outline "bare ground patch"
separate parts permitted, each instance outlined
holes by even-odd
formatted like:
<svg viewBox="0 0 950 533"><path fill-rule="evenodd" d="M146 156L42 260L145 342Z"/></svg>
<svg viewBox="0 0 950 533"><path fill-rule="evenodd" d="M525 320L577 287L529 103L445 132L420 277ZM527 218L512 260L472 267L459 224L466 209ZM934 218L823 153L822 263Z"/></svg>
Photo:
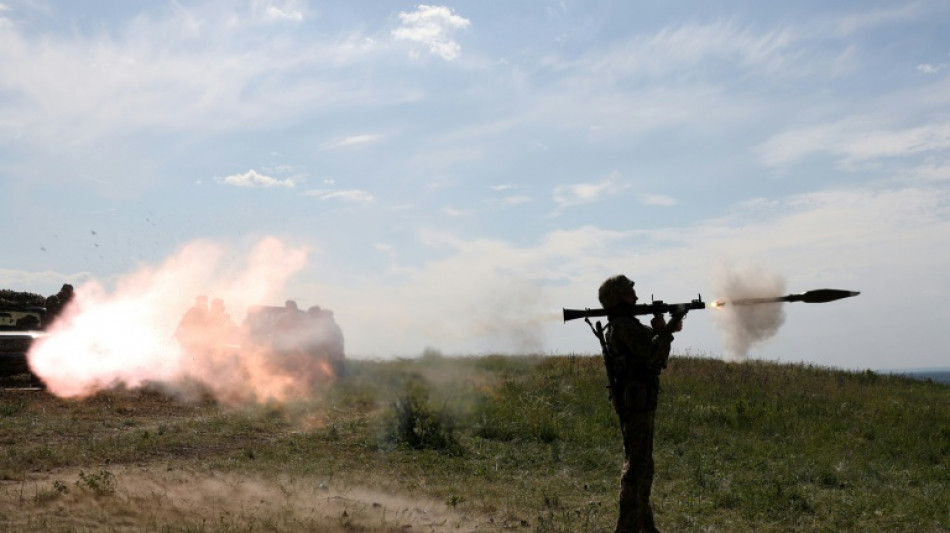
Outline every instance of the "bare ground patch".
<svg viewBox="0 0 950 533"><path fill-rule="evenodd" d="M73 469L29 475L24 481L0 481L0 529L7 531L247 531L394 532L470 532L499 530L490 517L469 514L438 501L416 498L311 478L282 476L269 479L231 474L150 467L121 466L89 470Z"/></svg>

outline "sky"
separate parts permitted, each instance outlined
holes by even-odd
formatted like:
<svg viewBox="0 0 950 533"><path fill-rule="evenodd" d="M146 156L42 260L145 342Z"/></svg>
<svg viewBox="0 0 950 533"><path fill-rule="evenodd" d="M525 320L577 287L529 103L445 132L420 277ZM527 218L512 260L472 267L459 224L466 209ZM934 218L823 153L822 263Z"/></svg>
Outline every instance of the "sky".
<svg viewBox="0 0 950 533"><path fill-rule="evenodd" d="M352 357L411 357L432 349L447 355L600 353L586 323L561 321L561 308L599 307L596 288L609 276L622 273L634 279L641 300L720 299L723 279L775 280L790 294L824 287L860 291L859 297L823 304L786 304L779 329L740 357L856 369L901 369L949 366L950 221L950 4L943 0L763 3L754 1L674 2L628 0L416 3L392 1L328 2L297 0L203 1L0 1L0 287L52 295L63 283L96 287L81 294L120 294L136 279L198 263L196 274L161 277L183 311L198 293L221 296L237 320L251 303L317 305L334 310ZM677 353L730 358L715 310L692 311L673 345ZM274 283L247 290L253 273Z"/></svg>

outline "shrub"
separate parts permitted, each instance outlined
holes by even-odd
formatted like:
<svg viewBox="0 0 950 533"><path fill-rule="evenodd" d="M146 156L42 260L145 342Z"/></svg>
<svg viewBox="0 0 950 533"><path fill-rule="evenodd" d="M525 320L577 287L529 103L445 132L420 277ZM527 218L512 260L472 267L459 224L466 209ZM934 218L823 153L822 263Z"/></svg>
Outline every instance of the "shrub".
<svg viewBox="0 0 950 533"><path fill-rule="evenodd" d="M406 387L405 393L392 404L391 410L384 439L387 443L404 446L417 450L429 449L456 455L462 454L462 448L454 435L455 423L453 417L444 410L435 413L429 406L429 396L427 387L418 380L410 380Z"/></svg>

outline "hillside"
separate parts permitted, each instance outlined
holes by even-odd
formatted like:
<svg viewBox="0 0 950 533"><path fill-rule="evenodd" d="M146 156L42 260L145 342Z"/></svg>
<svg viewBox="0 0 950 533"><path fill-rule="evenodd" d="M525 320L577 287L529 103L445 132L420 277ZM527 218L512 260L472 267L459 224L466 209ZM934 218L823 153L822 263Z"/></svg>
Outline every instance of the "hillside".
<svg viewBox="0 0 950 533"><path fill-rule="evenodd" d="M912 378L924 380L931 380L935 382L950 385L950 370L922 370L920 371L911 371L891 372L897 374L902 374Z"/></svg>
<svg viewBox="0 0 950 533"><path fill-rule="evenodd" d="M59 400L44 394L6 391L0 394L0 442L6 452L0 459L0 530L61 531L471 531L612 532L621 455L619 429L605 396L603 371L599 357L427 357L410 360L351 362L347 378L316 392L313 399L292 404L226 408L206 400L188 402L153 391L113 391L82 401ZM950 531L950 386L895 376L758 362L736 364L691 357L675 357L664 374L657 428L655 510L663 531Z"/></svg>

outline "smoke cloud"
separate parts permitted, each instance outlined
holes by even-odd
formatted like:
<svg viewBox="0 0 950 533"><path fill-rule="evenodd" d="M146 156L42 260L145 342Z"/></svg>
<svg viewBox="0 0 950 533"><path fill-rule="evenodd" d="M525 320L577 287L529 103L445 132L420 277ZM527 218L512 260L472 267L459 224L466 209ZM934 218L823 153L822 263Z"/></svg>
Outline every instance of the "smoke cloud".
<svg viewBox="0 0 950 533"><path fill-rule="evenodd" d="M711 314L721 332L723 345L727 351L725 359L731 361L742 361L746 359L752 347L764 342L776 334L785 319L782 302L756 305L736 306L726 305L715 310ZM732 300L761 297L775 297L784 295L786 285L783 277L754 266L724 266L719 269L713 280L713 287L720 300Z"/></svg>
<svg viewBox="0 0 950 533"><path fill-rule="evenodd" d="M306 250L287 246L273 237L259 241L240 263L235 265L234 253L220 245L203 241L189 243L158 267L144 267L118 280L111 291L95 280L77 287L75 299L49 328L47 336L35 343L28 356L31 367L52 393L64 397L83 397L114 386L138 387L152 382L177 392L194 391L198 382L222 402L284 400L307 393L318 369L310 370L298 353L278 360L272 350L239 348L236 328L207 328L183 343L180 326L185 312L194 304L197 294L220 299L227 309L218 309L242 317L249 306L268 302L279 296L286 281L305 266Z"/></svg>

